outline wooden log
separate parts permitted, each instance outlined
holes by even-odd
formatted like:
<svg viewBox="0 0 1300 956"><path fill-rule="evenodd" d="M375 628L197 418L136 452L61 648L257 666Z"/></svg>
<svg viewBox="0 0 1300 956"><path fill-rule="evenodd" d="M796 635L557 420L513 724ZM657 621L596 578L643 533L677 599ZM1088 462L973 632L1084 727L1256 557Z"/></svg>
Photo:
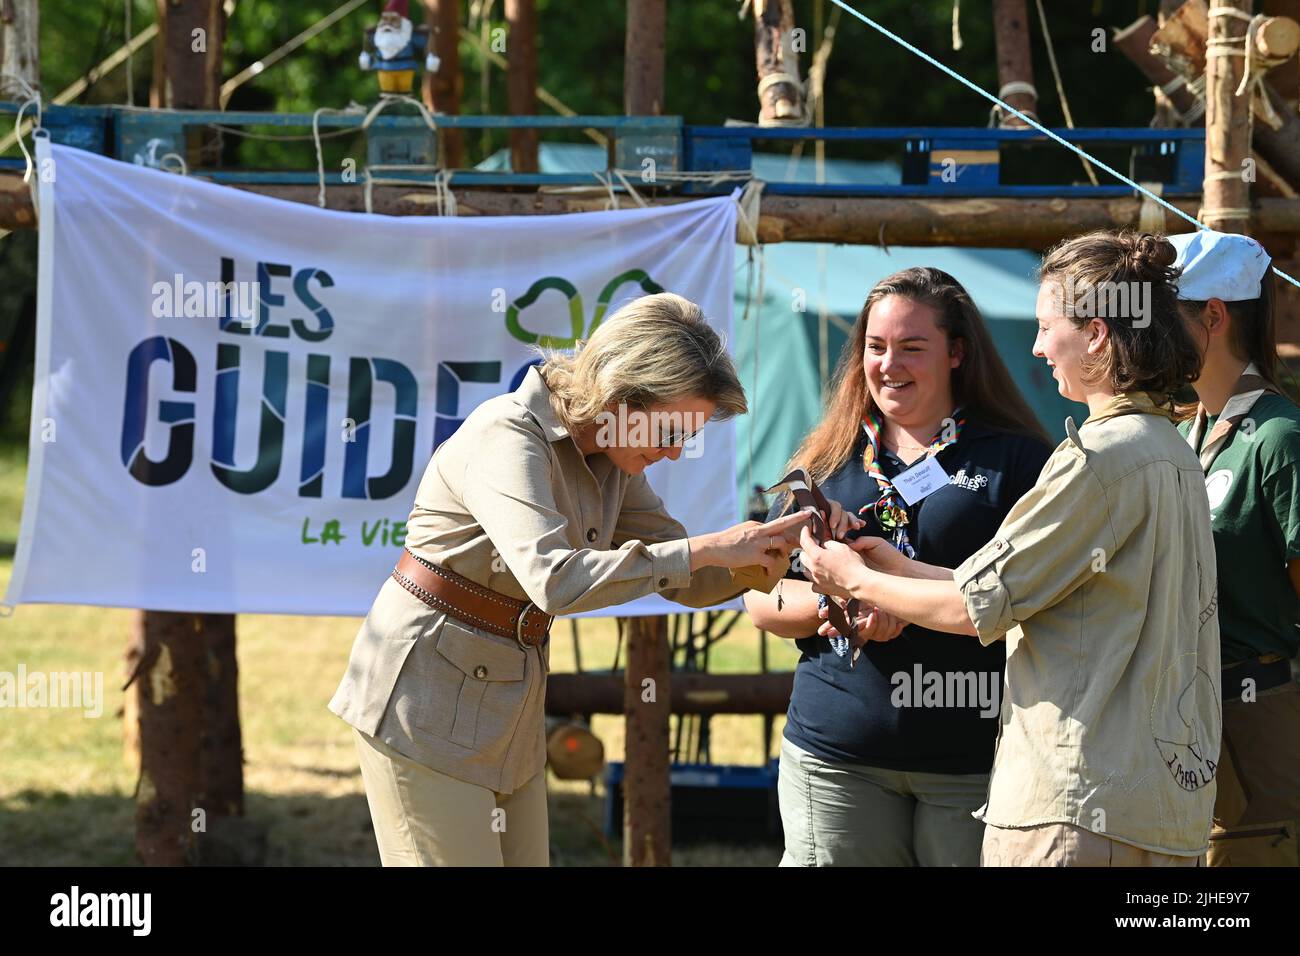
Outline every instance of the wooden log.
<svg viewBox="0 0 1300 956"><path fill-rule="evenodd" d="M1156 23L1148 16L1144 16L1114 35L1113 43L1143 74L1156 88L1157 113L1159 121L1157 125L1166 127L1176 125L1175 119L1164 114L1167 103L1182 116L1190 115L1198 105L1198 98L1187 88L1186 81L1150 49L1152 39L1157 31Z"/></svg>
<svg viewBox="0 0 1300 956"><path fill-rule="evenodd" d="M1207 130L1203 222L1210 228L1227 232L1248 232L1250 228L1250 190L1244 174L1245 160L1249 157L1251 127L1248 97L1237 97L1236 92L1246 69L1244 57L1228 55L1235 47L1227 45L1234 39L1245 38L1247 30L1247 21L1231 16L1210 17L1206 53L1206 126ZM1216 0L1223 8L1235 8L1246 14L1253 13L1254 0Z"/></svg>
<svg viewBox="0 0 1300 956"><path fill-rule="evenodd" d="M200 615L142 610L137 617L137 629L125 657L136 676L127 692L138 696L125 711L139 714L140 783L136 798L136 850L143 862L177 865L195 861L196 835L219 828L223 819L244 814L242 734L239 722L235 622L233 615ZM159 35L164 38L166 87L174 109L214 109L218 107L225 20L222 0L168 0ZM203 827L198 831L191 810L200 810ZM201 155L190 155L191 164L201 162ZM160 686L175 692L159 693Z"/></svg>
<svg viewBox="0 0 1300 956"><path fill-rule="evenodd" d="M1000 91L1013 83L1026 83L1033 87L1033 73L1026 0L993 0L993 12L999 85ZM1011 106L1037 120L1037 95L1026 92L1010 92L1001 97ZM1008 113L998 125L1010 127L1026 127L1025 123Z"/></svg>
<svg viewBox="0 0 1300 956"><path fill-rule="evenodd" d="M423 101L430 110L448 115L460 115L463 89L463 76L460 63L458 36L460 25L460 0L424 0L425 18L429 33L430 50L439 60L438 70L424 73L422 88ZM461 168L464 163L464 138L460 129L441 129L439 135L441 165L447 168Z"/></svg>
<svg viewBox="0 0 1300 956"><path fill-rule="evenodd" d="M671 866L669 747L670 655L667 638L667 619L663 617L637 617L624 619L627 636L627 668L625 674L625 752L623 862L625 866ZM665 0L628 0L625 34L624 105L626 115L660 115L664 112L665 40L666 18Z"/></svg>
<svg viewBox="0 0 1300 956"><path fill-rule="evenodd" d="M166 59L166 37L161 29L155 35L152 44L152 62L149 104L150 108L157 109L165 108L168 102L167 90ZM166 21L166 10L167 0L156 0L156 23L163 25Z"/></svg>
<svg viewBox="0 0 1300 956"><path fill-rule="evenodd" d="M1204 72L1206 48L1209 35L1208 6L1204 0L1187 0L1174 13L1167 17L1151 40L1151 51L1166 60L1175 71L1189 79L1199 76ZM1244 21L1239 21L1243 29L1239 32L1244 35Z"/></svg>
<svg viewBox="0 0 1300 956"><path fill-rule="evenodd" d="M755 42L759 105L759 125L806 125L807 119L802 85L799 80L799 61L792 40L795 23L791 0L753 0L755 20Z"/></svg>
<svg viewBox="0 0 1300 956"><path fill-rule="evenodd" d="M225 17L223 5L219 0L169 0L165 7L165 15L160 34L164 47L166 77L170 98L167 105L175 109L219 109L219 90L222 78L222 62L221 53L225 30Z"/></svg>
<svg viewBox="0 0 1300 956"><path fill-rule="evenodd" d="M669 723L672 682L666 616L627 618L627 663L623 683L623 712L625 716L625 750L623 862L625 866L671 866Z"/></svg>
<svg viewBox="0 0 1300 956"><path fill-rule="evenodd" d="M195 631L193 615L141 611L135 618L136 633L132 643L138 653L135 677L127 690L136 694L141 765L135 796L135 849L144 865L179 866L196 862L197 837L192 816L201 789L202 771L200 741L203 729L203 707L205 688L205 647L201 635Z"/></svg>
<svg viewBox="0 0 1300 956"><path fill-rule="evenodd" d="M1286 59L1300 49L1300 24L1287 17L1271 17L1262 22L1255 37L1257 51L1264 57Z"/></svg>
<svg viewBox="0 0 1300 956"><path fill-rule="evenodd" d="M0 73L16 75L38 92L40 88L39 27L39 0L4 0L3 11L0 15ZM0 83L8 99L19 99L19 87L6 77Z"/></svg>
<svg viewBox="0 0 1300 956"><path fill-rule="evenodd" d="M1205 71L1204 53L1208 30L1205 0L1187 0L1178 20L1171 20L1160 33L1139 21L1127 29L1133 33L1122 44L1116 36L1116 45L1153 83L1163 86L1181 75L1185 80L1201 76ZM1254 127L1255 146L1261 156L1294 188L1300 188L1300 117L1278 90L1270 77L1262 87L1283 122L1280 130L1274 130L1265 123L1257 122ZM1170 96L1176 109L1185 116L1191 113L1197 102L1184 83ZM1151 49L1141 49L1141 40L1150 36ZM1203 114L1197 110L1194 126L1203 122Z"/></svg>
<svg viewBox="0 0 1300 956"><path fill-rule="evenodd" d="M538 72L537 55L537 17L535 0L505 0L505 13L508 26L507 51L507 89L509 114L517 116L531 116L537 113L536 89ZM511 129L509 133L512 170L516 172L538 172L538 135L537 129Z"/></svg>
<svg viewBox="0 0 1300 956"><path fill-rule="evenodd" d="M665 0L628 0L625 40L624 85L624 113L631 116L664 115L664 88L666 9Z"/></svg>
<svg viewBox="0 0 1300 956"><path fill-rule="evenodd" d="M787 712L793 684L793 673L721 674L678 671L671 676L670 709L673 714L749 714L778 715ZM556 716L593 713L614 714L625 712L624 681L619 674L589 673L553 673L548 676L545 707L548 714Z"/></svg>
<svg viewBox="0 0 1300 956"><path fill-rule="evenodd" d="M1135 197L1003 199L807 197L775 196L763 198L758 232L761 243L788 241L921 246L1005 247L1041 250L1062 239L1086 231L1138 226L1142 201ZM589 194L505 192L487 189L453 188L459 216L547 215L603 210L606 199L603 192ZM35 219L30 194L19 173L0 173L0 229L35 228ZM437 215L434 193L395 186L378 186L373 189L374 211L391 216ZM1300 235L1300 200L1264 197L1254 201L1253 229L1282 235ZM289 201L316 205L316 185L241 185L236 188ZM362 186L333 186L327 191L328 208L343 211L365 211ZM1195 198L1173 198L1170 204L1193 216L1200 205ZM1169 213L1169 232L1188 232L1194 227ZM670 205L690 200L683 198L651 197L646 200L649 205Z"/></svg>

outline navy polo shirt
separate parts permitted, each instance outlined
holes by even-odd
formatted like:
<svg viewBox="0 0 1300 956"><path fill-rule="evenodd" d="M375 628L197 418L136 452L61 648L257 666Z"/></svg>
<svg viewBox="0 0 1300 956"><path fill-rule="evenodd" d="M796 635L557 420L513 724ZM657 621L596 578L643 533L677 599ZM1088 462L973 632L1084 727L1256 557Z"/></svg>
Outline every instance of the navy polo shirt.
<svg viewBox="0 0 1300 956"><path fill-rule="evenodd" d="M795 745L827 761L860 763L893 770L954 774L990 772L998 728L1005 658L1004 642L985 647L973 636L944 634L909 624L893 642L867 642L852 669L849 652L840 658L826 639L815 634L795 641L800 651L784 735ZM997 431L969 419L956 442L936 454L950 482L909 508L908 534L918 561L953 569L993 538L1012 505L1035 484L1052 450L1035 437ZM880 499L878 484L863 471L862 457L867 437L862 433L849 461L820 486L827 497L854 511ZM882 451L880 468L890 479L908 467L892 452ZM868 511L866 528L849 536L886 535ZM783 502L778 499L768 518L778 517ZM786 577L807 580L793 569Z"/></svg>

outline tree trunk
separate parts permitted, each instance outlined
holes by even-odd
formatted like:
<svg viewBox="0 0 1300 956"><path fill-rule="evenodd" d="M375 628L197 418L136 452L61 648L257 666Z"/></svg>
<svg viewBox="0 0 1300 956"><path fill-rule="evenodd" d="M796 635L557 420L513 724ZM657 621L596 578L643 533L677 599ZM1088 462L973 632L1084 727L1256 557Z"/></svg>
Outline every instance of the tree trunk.
<svg viewBox="0 0 1300 956"><path fill-rule="evenodd" d="M1250 192L1245 170L1245 160L1249 159L1251 131L1248 97L1235 95L1245 69L1244 58L1216 54L1216 42L1246 36L1247 22L1234 17L1216 16L1210 18L1206 62L1206 125L1207 129L1203 221L1211 229L1227 232L1249 233L1250 227ZM1221 6L1235 8L1245 13L1253 13L1254 0L1216 0Z"/></svg>
<svg viewBox="0 0 1300 956"><path fill-rule="evenodd" d="M536 93L537 83L537 20L535 0L506 0L505 13L508 25L507 84L509 114L513 116L531 116L537 113ZM538 172L538 131L534 129L511 129L510 134L511 170L518 173Z"/></svg>
<svg viewBox="0 0 1300 956"><path fill-rule="evenodd" d="M671 693L670 657L666 616L627 618L628 639L623 704L625 719L624 831L623 860L624 866L671 866L671 808L669 766L669 724Z"/></svg>
<svg viewBox="0 0 1300 956"><path fill-rule="evenodd" d="M137 695L125 708L125 715L138 714L140 783L137 793L137 851L143 862L173 865L198 861L198 835L244 812L242 737L239 719L234 616L140 611L135 638L127 652L127 666L137 675L126 693ZM159 8L165 15L158 34L163 54L163 75L171 109L214 109L218 108L225 18L221 0L169 0ZM205 133L186 157L191 167L211 162L219 155L220 140Z"/></svg>
<svg viewBox="0 0 1300 956"><path fill-rule="evenodd" d="M4 0L0 20L0 72L17 75L35 90L40 92L39 45L39 0ZM7 91L13 91L5 98L22 99L17 84L5 77L0 84Z"/></svg>
<svg viewBox="0 0 1300 956"><path fill-rule="evenodd" d="M423 101L430 110L448 115L460 115L463 83L459 54L458 34L460 23L460 0L423 0L428 28L430 49L440 60L437 71L424 73ZM459 129L439 129L441 165L447 168L462 168L464 161L463 136Z"/></svg>
<svg viewBox="0 0 1300 956"><path fill-rule="evenodd" d="M799 61L793 33L795 26L791 0L753 0L755 19L755 44L760 108L759 125L806 125L804 92L799 79Z"/></svg>
<svg viewBox="0 0 1300 956"><path fill-rule="evenodd" d="M195 811L202 787L201 739L203 732L203 705L206 688L205 646L196 616L158 612L143 612L137 616L133 647L138 663L134 680L127 691L136 695L141 765L136 794L136 851L145 865L179 866L198 862Z"/></svg>
<svg viewBox="0 0 1300 956"><path fill-rule="evenodd" d="M1012 92L1002 95L1001 91L1014 82L1034 85L1026 0L993 0L993 11L1000 95L1010 106L1037 120L1037 95L1027 92ZM1006 127L1024 127L1028 125L1008 113L999 124Z"/></svg>
<svg viewBox="0 0 1300 956"><path fill-rule="evenodd" d="M624 84L624 113L631 116L662 115L665 107L664 90L666 11L665 0L628 0L625 43Z"/></svg>

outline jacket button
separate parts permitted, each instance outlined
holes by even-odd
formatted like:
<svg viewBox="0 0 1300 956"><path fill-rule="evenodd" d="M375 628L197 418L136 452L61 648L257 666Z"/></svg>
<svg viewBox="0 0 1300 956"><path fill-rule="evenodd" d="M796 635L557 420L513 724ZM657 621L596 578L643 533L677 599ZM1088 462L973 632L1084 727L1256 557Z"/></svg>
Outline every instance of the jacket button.
<svg viewBox="0 0 1300 956"><path fill-rule="evenodd" d="M668 586L668 580L666 577L658 579L658 588L664 588Z"/></svg>
<svg viewBox="0 0 1300 956"><path fill-rule="evenodd" d="M487 677L488 671L486 667L482 665L480 665L475 668L474 675L477 679L482 680Z"/></svg>
<svg viewBox="0 0 1300 956"><path fill-rule="evenodd" d="M592 528L587 531L587 538L588 542L595 542L598 534L596 529Z"/></svg>

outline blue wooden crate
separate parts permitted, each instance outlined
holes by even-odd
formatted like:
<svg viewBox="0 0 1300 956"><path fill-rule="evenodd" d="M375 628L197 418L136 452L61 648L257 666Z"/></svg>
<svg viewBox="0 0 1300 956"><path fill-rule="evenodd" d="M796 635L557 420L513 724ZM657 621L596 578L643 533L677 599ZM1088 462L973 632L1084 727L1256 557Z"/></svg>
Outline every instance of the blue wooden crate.
<svg viewBox="0 0 1300 956"><path fill-rule="evenodd" d="M674 763L670 767L671 825L673 842L744 842L781 839L781 828L777 798L778 760L774 759L765 766L748 766ZM607 837L616 838L621 834L623 823L623 782L626 766L621 762L609 762L605 774L604 831Z"/></svg>

